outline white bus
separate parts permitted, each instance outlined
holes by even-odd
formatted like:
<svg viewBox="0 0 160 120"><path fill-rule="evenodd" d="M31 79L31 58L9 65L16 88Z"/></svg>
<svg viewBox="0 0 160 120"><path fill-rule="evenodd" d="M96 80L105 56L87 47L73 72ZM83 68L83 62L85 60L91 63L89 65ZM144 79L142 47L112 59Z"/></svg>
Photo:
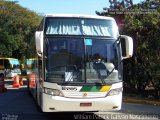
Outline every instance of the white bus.
<svg viewBox="0 0 160 120"><path fill-rule="evenodd" d="M5 77L10 78L14 77L14 76L19 74L20 76L21 72L20 67L20 63L18 59L14 58L0 58L0 73L4 74Z"/></svg>
<svg viewBox="0 0 160 120"><path fill-rule="evenodd" d="M119 34L117 25L114 19L110 17L95 16L81 15L63 15L47 14L43 19L38 30L35 34L35 47L36 51L37 61L35 61L35 66L34 71L28 79L28 83L35 83L35 85L28 85L29 90L33 95L43 112L77 111L96 111L117 110L121 110L122 96L123 87L122 64L122 60L131 57L133 52L133 42L131 37L124 35ZM122 48L122 42L124 47Z"/></svg>

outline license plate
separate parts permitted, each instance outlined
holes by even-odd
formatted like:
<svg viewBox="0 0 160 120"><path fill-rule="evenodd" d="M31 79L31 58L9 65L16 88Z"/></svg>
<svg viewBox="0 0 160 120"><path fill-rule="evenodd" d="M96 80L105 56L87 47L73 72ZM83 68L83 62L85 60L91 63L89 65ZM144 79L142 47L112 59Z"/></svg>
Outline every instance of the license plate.
<svg viewBox="0 0 160 120"><path fill-rule="evenodd" d="M92 103L80 103L80 107L87 107L92 106Z"/></svg>

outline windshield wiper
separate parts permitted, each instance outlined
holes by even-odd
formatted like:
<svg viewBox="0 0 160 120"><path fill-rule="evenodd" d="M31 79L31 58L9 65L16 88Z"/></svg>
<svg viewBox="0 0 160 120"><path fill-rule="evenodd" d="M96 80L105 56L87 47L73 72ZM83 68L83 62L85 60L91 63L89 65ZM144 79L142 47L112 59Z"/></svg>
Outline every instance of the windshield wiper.
<svg viewBox="0 0 160 120"><path fill-rule="evenodd" d="M106 66L105 63L101 62L102 63L95 63L96 65L97 66L93 68L97 71L97 72L99 76L99 78L102 82L103 85L107 84L106 83L105 79L106 79L114 72L115 68L119 68L120 64L121 66L122 60L115 66L114 64L113 67L114 68L110 69L109 70L110 66ZM97 84L96 81L95 84Z"/></svg>

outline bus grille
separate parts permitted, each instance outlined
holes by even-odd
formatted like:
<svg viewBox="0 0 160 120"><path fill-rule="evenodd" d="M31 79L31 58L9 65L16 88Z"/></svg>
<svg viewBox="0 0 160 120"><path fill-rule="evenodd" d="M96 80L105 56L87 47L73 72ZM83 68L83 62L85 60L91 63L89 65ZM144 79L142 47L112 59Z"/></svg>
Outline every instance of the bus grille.
<svg viewBox="0 0 160 120"><path fill-rule="evenodd" d="M73 98L102 98L106 97L107 93L108 92L63 92L64 96L64 97Z"/></svg>

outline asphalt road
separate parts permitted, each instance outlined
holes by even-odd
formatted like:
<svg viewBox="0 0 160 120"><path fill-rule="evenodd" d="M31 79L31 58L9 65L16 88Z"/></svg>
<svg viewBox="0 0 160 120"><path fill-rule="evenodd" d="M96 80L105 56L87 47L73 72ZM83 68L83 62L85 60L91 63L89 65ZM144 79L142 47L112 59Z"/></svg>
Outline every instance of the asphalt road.
<svg viewBox="0 0 160 120"><path fill-rule="evenodd" d="M8 92L4 93L0 93L0 120L70 120L75 119L80 120L93 120L91 119L100 120L123 120L127 119L135 120L139 119L148 120L155 120L160 119L160 106L149 105L139 104L123 103L122 106L122 110L117 112L106 112L86 113L77 113L73 112L53 113L43 113L39 111L37 106L34 100L31 96L28 95L26 87L22 87L24 88L16 89L9 89Z"/></svg>

